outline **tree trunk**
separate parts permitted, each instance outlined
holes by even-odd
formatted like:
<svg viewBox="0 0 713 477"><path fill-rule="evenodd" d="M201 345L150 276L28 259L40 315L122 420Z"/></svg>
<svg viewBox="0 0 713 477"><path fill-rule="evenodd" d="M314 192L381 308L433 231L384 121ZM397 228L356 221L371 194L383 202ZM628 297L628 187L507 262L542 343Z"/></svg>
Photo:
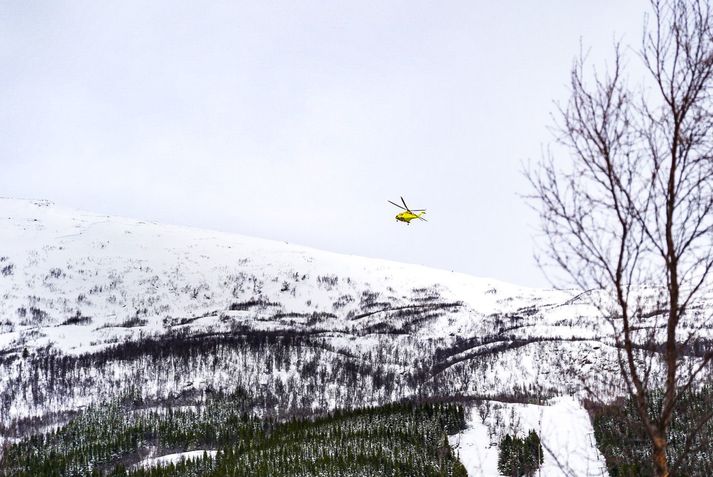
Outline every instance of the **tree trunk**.
<svg viewBox="0 0 713 477"><path fill-rule="evenodd" d="M659 435L654 438L653 447L653 455L654 473L656 477L670 477L669 465L666 453L667 442L665 438Z"/></svg>

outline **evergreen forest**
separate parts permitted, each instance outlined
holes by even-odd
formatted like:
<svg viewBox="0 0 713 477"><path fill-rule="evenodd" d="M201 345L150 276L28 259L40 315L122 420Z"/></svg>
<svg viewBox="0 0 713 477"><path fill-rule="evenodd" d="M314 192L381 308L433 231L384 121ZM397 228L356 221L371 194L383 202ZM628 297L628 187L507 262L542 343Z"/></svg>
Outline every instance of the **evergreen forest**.
<svg viewBox="0 0 713 477"><path fill-rule="evenodd" d="M444 402L422 403L404 402L279 421L256 416L256 404L244 390L238 389L231 394L212 397L204 407L146 408L138 392L128 394L121 399L86 410L66 425L50 432L29 437L6 448L0 466L0 475L24 477L39 476L124 476L139 477L188 476L424 476L467 476L465 470L448 444L447 436L465 427L464 408L459 404ZM198 457L145 468L135 464L148 457L194 450L207 451Z"/></svg>
<svg viewBox="0 0 713 477"><path fill-rule="evenodd" d="M594 415L594 426L596 441L606 461L610 477L648 477L652 475L651 460L651 445L637 413L635 404L630 398L624 401L604 406L593 406L590 410ZM689 477L707 477L713 475L713 422L709 419L711 411L710 404L713 400L713 388L705 387L681 394L677 402L677 408L672 421L667 452L670 460L673 464L673 475ZM652 393L651 405L648 411L652 416L656 407L662 405L663 393L658 389ZM696 431L691 436L691 430Z"/></svg>

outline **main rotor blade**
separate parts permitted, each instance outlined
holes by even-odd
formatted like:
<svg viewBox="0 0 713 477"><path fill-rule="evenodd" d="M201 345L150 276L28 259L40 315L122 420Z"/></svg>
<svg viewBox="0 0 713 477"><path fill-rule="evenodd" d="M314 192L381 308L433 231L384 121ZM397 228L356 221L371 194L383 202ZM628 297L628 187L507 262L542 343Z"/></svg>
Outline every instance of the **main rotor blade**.
<svg viewBox="0 0 713 477"><path fill-rule="evenodd" d="M404 197L400 197L403 204L406 209L406 210L410 210L406 204L404 199L402 198Z"/></svg>
<svg viewBox="0 0 713 477"><path fill-rule="evenodd" d="M424 218L419 216L418 218L421 220L426 221L428 221Z"/></svg>
<svg viewBox="0 0 713 477"><path fill-rule="evenodd" d="M391 204L396 206L401 209L405 210L409 210L407 209L403 209L405 208L398 204L396 204L396 203L389 200L386 201L390 203L391 203Z"/></svg>
<svg viewBox="0 0 713 477"><path fill-rule="evenodd" d="M422 212L427 210L425 209L410 209L410 211L415 212Z"/></svg>

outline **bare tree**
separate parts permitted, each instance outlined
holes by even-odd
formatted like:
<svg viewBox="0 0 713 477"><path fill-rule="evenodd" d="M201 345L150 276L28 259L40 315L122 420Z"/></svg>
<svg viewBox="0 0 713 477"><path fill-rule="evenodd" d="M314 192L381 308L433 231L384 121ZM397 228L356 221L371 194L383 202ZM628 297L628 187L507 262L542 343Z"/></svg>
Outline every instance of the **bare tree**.
<svg viewBox="0 0 713 477"><path fill-rule="evenodd" d="M698 305L708 292L713 264L713 169L713 33L710 5L704 0L651 0L652 11L645 26L641 49L637 58L645 68L645 80L632 88L624 75L624 54L620 44L615 45L613 62L605 73L585 74L585 56L581 54L571 72L571 93L569 103L558 112L558 143L568 152L558 159L551 152L526 173L533 187L534 204L539 212L544 239L543 263L564 272L564 278L585 290L596 289L602 299L596 303L613 327L621 374L650 442L655 476L670 476L677 466L667 455L668 433L679 396L691 388L706 374L711 350L690 357L686 351L698 338L700 330L711 324ZM654 407L651 394L655 388L663 390L663 404ZM694 426L686 438L685 450L702 426Z"/></svg>

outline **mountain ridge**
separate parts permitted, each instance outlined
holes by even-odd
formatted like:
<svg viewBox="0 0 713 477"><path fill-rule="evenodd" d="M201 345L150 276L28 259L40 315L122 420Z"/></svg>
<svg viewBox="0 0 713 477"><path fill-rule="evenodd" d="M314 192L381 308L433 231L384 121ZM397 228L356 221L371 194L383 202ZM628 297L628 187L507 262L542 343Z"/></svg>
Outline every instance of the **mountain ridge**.
<svg viewBox="0 0 713 477"><path fill-rule="evenodd" d="M138 393L141 401L157 407L188 406L201 408L212 395L240 390L262 405L254 412L279 418L397 402L403 399L461 399L490 398L544 403L553 396L585 394L582 378L596 372L595 387L614 397L620 390L614 350L607 328L595 307L573 291L542 290L410 264L338 254L282 242L82 212L58 207L47 201L0 200L0 357L0 436L15 440L66 421L83 409Z"/></svg>
<svg viewBox="0 0 713 477"><path fill-rule="evenodd" d="M57 207L46 201L18 201L0 200L0 214L11 224L0 231L3 247L1 268L6 271L0 290L5 299L0 309L1 316L8 317L25 309L25 315L11 321L32 324L45 323L55 325L89 316L101 325L112 325L108 317L116 316L115 322L124 322L140 315L163 318L168 314L191 318L233 305L239 298L253 299L262 295L256 280L279 279L280 291L296 293L289 282L312 279L312 287L330 295L330 274L345 275L350 279L380 282L371 285L383 290L394 277L406 283L411 290L442 286L451 301L464 301L483 312L492 312L499 307L491 297L516 294L549 295L552 302L569 298L568 293L514 286L500 281L416 265L335 253L269 240L186 227L151 223L127 218L77 212ZM218 284L207 282L216 275L228 276L242 273L252 276L243 279L253 279L253 292L220 293ZM328 296L329 303L312 306L281 296L293 313L328 312L350 308L346 302L341 309L338 299L349 295ZM163 302L155 291L162 286L172 288L172 298L182 298L176 289L186 290L192 298L179 304ZM101 305L93 303L105 288L118 290ZM311 289L304 301L315 302L325 298ZM398 283L402 299L405 295L403 283ZM71 303L66 297L74 294L77 303ZM255 273L270 268L270 273ZM140 295L153 297L142 301ZM311 265L316 259L318 266Z"/></svg>

